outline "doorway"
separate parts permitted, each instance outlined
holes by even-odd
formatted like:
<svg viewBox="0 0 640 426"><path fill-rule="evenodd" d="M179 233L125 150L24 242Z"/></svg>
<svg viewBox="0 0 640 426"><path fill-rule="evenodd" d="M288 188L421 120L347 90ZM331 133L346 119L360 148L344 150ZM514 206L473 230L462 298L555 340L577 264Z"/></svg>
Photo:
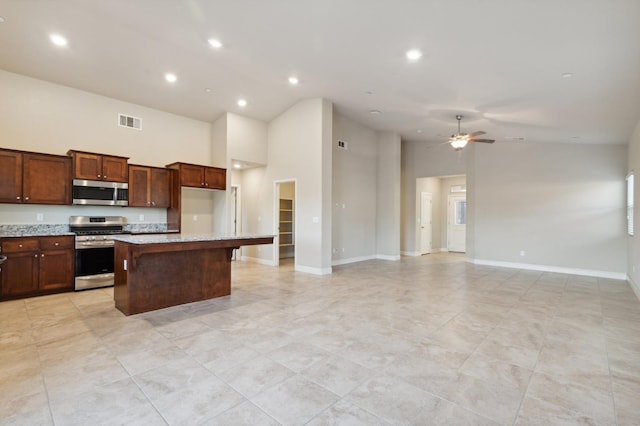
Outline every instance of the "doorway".
<svg viewBox="0 0 640 426"><path fill-rule="evenodd" d="M296 221L296 187L295 180L275 182L276 187L274 192L275 196L274 202L275 208L275 233L277 237L274 241L274 263L276 266L282 263L295 264Z"/></svg>
<svg viewBox="0 0 640 426"><path fill-rule="evenodd" d="M420 225L420 255L428 254L432 253L432 194L428 192L421 192Z"/></svg>
<svg viewBox="0 0 640 426"><path fill-rule="evenodd" d="M447 240L448 242L447 247L449 252L466 252L466 220L467 216L466 207L466 195L449 195L448 208L448 215Z"/></svg>
<svg viewBox="0 0 640 426"><path fill-rule="evenodd" d="M232 185L230 189L230 197L228 217L229 222L227 227L228 231L231 235L235 236L241 233L240 222L241 213L240 210L240 186ZM232 261L236 260L240 249L233 249Z"/></svg>

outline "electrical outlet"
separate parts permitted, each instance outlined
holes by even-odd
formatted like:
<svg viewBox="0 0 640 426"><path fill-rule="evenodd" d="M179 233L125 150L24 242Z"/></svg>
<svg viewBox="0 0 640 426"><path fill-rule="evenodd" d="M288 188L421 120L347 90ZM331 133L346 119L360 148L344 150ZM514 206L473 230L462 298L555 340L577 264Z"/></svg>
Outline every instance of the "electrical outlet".
<svg viewBox="0 0 640 426"><path fill-rule="evenodd" d="M142 221L146 220L145 219L145 218L144 214L140 214L139 216L139 220Z"/></svg>
<svg viewBox="0 0 640 426"><path fill-rule="evenodd" d="M523 257L527 254L526 253L525 250L521 250L520 252L520 256Z"/></svg>
<svg viewBox="0 0 640 426"><path fill-rule="evenodd" d="M37 213L36 218L37 221L43 221L44 219L44 214L42 213Z"/></svg>
<svg viewBox="0 0 640 426"><path fill-rule="evenodd" d="M343 254L345 252L345 248L342 248L341 251Z"/></svg>
<svg viewBox="0 0 640 426"><path fill-rule="evenodd" d="M198 216L197 215L193 215L193 221L197 221L198 220Z"/></svg>

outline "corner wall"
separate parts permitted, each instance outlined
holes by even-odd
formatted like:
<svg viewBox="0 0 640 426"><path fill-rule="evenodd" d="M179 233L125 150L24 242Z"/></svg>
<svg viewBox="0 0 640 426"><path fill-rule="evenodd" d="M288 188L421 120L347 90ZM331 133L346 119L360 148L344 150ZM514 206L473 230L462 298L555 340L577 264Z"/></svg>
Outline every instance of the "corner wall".
<svg viewBox="0 0 640 426"><path fill-rule="evenodd" d="M482 146L475 149L475 169L473 175L474 258L476 263L513 265L528 268L542 267L563 268L566 272L620 278L627 269L627 257L625 243L625 184L627 147L618 145L597 145L506 143L488 147Z"/></svg>
<svg viewBox="0 0 640 426"><path fill-rule="evenodd" d="M640 206L638 206L638 200L640 200L640 121L639 121L629 143L628 150L628 172L634 171L634 216L635 236L626 236L628 265L627 268L627 276L639 299L640 297Z"/></svg>

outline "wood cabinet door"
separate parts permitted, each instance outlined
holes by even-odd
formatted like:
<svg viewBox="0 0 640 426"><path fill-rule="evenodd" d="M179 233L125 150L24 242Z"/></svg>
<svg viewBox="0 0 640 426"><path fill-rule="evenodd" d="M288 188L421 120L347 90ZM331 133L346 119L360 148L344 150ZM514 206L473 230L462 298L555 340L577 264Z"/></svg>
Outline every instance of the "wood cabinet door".
<svg viewBox="0 0 640 426"><path fill-rule="evenodd" d="M204 177L204 167L195 165L185 164L180 164L180 177L181 185L183 186L200 188L205 186Z"/></svg>
<svg viewBox="0 0 640 426"><path fill-rule="evenodd" d="M23 154L18 152L6 151L0 150L0 203L22 203L22 168Z"/></svg>
<svg viewBox="0 0 640 426"><path fill-rule="evenodd" d="M95 154L75 152L73 156L74 179L91 180L102 180L102 156Z"/></svg>
<svg viewBox="0 0 640 426"><path fill-rule="evenodd" d="M23 202L33 204L41 204L64 205L71 204L71 159L67 157L42 154L29 154L25 153L23 156Z"/></svg>
<svg viewBox="0 0 640 426"><path fill-rule="evenodd" d="M205 177L206 187L212 189L217 189L226 190L226 170L224 169L209 167L205 167Z"/></svg>
<svg viewBox="0 0 640 426"><path fill-rule="evenodd" d="M1 274L1 292L2 296L18 296L36 292L38 291L39 277L39 257L37 252L28 252L6 253L7 261L0 266L2 270Z"/></svg>
<svg viewBox="0 0 640 426"><path fill-rule="evenodd" d="M150 191L150 198L152 206L164 208L169 207L171 203L171 170L159 168L151 168Z"/></svg>
<svg viewBox="0 0 640 426"><path fill-rule="evenodd" d="M70 289L74 288L74 251L71 249L62 249L58 250L52 250L42 251L39 255L39 290L47 290Z"/></svg>
<svg viewBox="0 0 640 426"><path fill-rule="evenodd" d="M124 183L128 181L128 163L126 158L109 156L102 156L102 180L113 182L120 182Z"/></svg>
<svg viewBox="0 0 640 426"><path fill-rule="evenodd" d="M128 205L132 207L147 207L150 203L150 189L151 171L149 167L130 165L129 170Z"/></svg>

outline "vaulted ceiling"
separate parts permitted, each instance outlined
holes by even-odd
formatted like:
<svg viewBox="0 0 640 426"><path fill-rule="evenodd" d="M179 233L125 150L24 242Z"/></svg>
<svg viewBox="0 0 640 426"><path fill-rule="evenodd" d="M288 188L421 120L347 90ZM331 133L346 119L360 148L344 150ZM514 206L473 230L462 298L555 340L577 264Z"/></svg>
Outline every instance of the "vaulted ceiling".
<svg viewBox="0 0 640 426"><path fill-rule="evenodd" d="M625 144L640 116L640 2L636 0L219 0L0 0L0 69L209 122L227 111L269 121L302 98L323 97L332 101L339 112L374 129L400 133L403 139L439 143L456 130L455 114L464 114L463 131L483 130L498 143L516 143L514 137L533 142L600 143ZM52 34L64 36L69 43L62 48L49 42ZM423 55L413 62L405 56L409 49L418 49ZM174 84L164 80L167 72L178 77ZM207 41L214 38L223 46L215 49ZM287 82L292 75L299 79L297 86ZM236 104L240 98L247 100L245 108Z"/></svg>

